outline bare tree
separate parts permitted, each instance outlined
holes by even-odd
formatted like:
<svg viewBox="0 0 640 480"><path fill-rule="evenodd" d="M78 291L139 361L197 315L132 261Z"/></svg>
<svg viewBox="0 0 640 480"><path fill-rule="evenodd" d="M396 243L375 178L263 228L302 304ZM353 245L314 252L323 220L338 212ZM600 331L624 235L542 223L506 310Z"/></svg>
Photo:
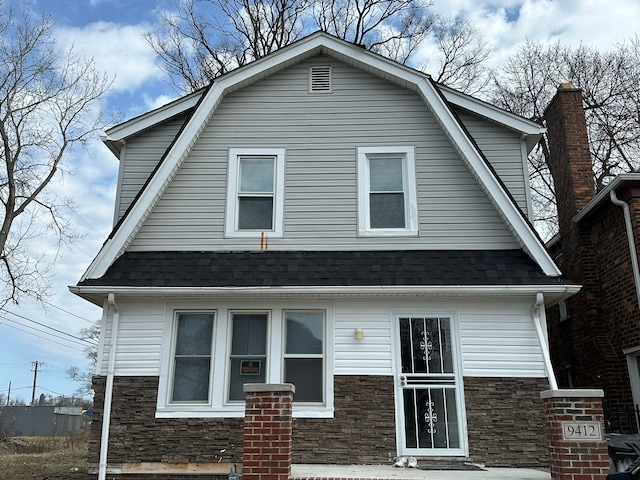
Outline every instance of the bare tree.
<svg viewBox="0 0 640 480"><path fill-rule="evenodd" d="M92 61L79 58L73 50L63 54L57 50L51 34L52 23L48 14L35 21L28 13L15 11L12 6L0 3L0 157L2 161L0 172L0 198L2 205L0 216L0 275L2 279L0 294L0 308L10 302L17 302L24 293L41 299L48 291L47 277L60 245L75 238L67 219L61 212L61 201L47 190L53 179L64 173L63 163L74 146L82 144L99 128L102 118L96 107L97 100L110 88L111 80L96 70ZM34 243L43 239L54 239L53 252L34 254Z"/></svg>
<svg viewBox="0 0 640 480"><path fill-rule="evenodd" d="M96 321L91 327L80 329L80 339L87 341L91 345L84 348L85 356L91 362L85 370L81 370L79 367L73 366L68 369L66 373L73 381L77 382L79 386L74 395L78 397L85 398L92 395L92 378L96 371L98 352L98 347L100 336L100 322Z"/></svg>
<svg viewBox="0 0 640 480"><path fill-rule="evenodd" d="M617 45L609 51L601 52L595 48L583 45L573 48L557 43L546 45L527 41L493 78L492 102L508 110L542 123L544 110L551 100L559 83L569 82L582 90L593 166L595 189L602 189L616 174L638 170L640 165L640 41L637 37ZM529 159L531 183L534 194L534 208L538 225L547 237L557 231L553 181L546 165L550 153L544 137Z"/></svg>
<svg viewBox="0 0 640 480"><path fill-rule="evenodd" d="M176 0L175 11L162 13L159 29L146 35L146 40L158 55L160 65L169 76L170 81L177 90L187 93L202 87L218 76L258 58L262 57L316 30L322 30L403 64L414 66L417 50L431 46L439 60L437 80L456 88L478 91L486 84L485 72L482 68L491 51L476 31L464 19L446 20L429 13L430 0ZM419 66L427 72L432 65Z"/></svg>
<svg viewBox="0 0 640 480"><path fill-rule="evenodd" d="M159 30L147 33L144 38L159 56L160 64L178 91L189 92L205 86L214 78L258 58L262 57L300 38L304 33L303 15L309 4L309 0L174 0L175 11L161 13Z"/></svg>
<svg viewBox="0 0 640 480"><path fill-rule="evenodd" d="M362 45L372 51L403 64L407 63L421 42L430 34L435 18L429 13L428 8L432 3L421 0L320 0L315 2L312 13L315 24L319 29L356 44Z"/></svg>
<svg viewBox="0 0 640 480"><path fill-rule="evenodd" d="M469 94L477 94L483 91L490 81L489 71L486 67L486 62L492 54L492 49L475 28L468 20L462 17L447 19L440 17L435 22L432 35L435 43L435 49L432 62L436 64L436 69L427 64L420 69L430 71L435 81Z"/></svg>

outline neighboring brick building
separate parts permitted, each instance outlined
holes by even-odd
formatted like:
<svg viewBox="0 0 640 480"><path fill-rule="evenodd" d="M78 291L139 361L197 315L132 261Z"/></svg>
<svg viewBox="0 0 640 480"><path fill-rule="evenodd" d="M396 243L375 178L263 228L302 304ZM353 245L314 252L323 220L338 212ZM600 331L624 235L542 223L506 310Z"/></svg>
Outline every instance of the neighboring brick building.
<svg viewBox="0 0 640 480"><path fill-rule="evenodd" d="M548 245L551 254L569 278L583 286L581 292L549 309L548 323L552 360L560 387L593 388L604 389L605 403L611 414L611 430L619 433L637 429L634 421L619 413L640 403L640 377L638 373L640 358L640 333L639 286L636 247L640 233L640 174L621 174L596 195L581 91L563 83L545 113L551 157L549 165L556 187L560 233Z"/></svg>

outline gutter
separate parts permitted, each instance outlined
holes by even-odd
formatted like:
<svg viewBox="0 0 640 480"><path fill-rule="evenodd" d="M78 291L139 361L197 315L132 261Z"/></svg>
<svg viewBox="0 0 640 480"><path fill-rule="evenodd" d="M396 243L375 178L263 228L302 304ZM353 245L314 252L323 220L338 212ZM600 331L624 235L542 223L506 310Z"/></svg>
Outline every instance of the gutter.
<svg viewBox="0 0 640 480"><path fill-rule="evenodd" d="M546 315L544 303L544 296L542 292L538 292L536 295L536 302L532 308L532 319L535 327L542 352L544 362L551 390L558 390L558 386L555 377L555 375L551 361L546 335L542 327L543 323L546 327Z"/></svg>
<svg viewBox="0 0 640 480"><path fill-rule="evenodd" d="M626 202L619 199L616 195L615 189L612 189L609 194L612 203L621 207L624 215L627 238L631 260L635 287L638 306L640 309L640 269L638 263L638 259L632 224L629 206Z"/></svg>
<svg viewBox="0 0 640 480"><path fill-rule="evenodd" d="M111 292L108 295L108 307L112 314L112 325L108 364L102 422L102 426L99 463L98 480L106 480L107 469L108 447L110 425L115 365L116 346L119 322L119 311L115 301L115 294Z"/></svg>
<svg viewBox="0 0 640 480"><path fill-rule="evenodd" d="M101 299L110 293L131 296L159 297L178 296L229 298L245 297L262 298L280 298L308 296L330 298L381 297L412 297L416 296L427 297L466 297L527 296L543 291L547 296L549 306L567 298L580 291L581 286L576 284L551 284L533 285L497 285L493 286L483 285L459 285L443 286L439 285L395 286L263 286L241 287L153 287L78 285L68 287L71 292L93 303L100 305Z"/></svg>

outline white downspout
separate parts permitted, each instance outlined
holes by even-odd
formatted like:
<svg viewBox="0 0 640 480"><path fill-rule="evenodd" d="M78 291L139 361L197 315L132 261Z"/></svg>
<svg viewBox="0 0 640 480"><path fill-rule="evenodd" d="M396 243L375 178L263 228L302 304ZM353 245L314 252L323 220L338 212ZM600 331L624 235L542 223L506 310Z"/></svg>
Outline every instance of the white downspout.
<svg viewBox="0 0 640 480"><path fill-rule="evenodd" d="M635 242L634 240L633 231L629 206L626 202L617 198L614 188L610 192L610 200L616 205L622 207L624 215L627 237L631 259L633 273L637 300L640 309L640 270L638 264L638 260Z"/></svg>
<svg viewBox="0 0 640 480"><path fill-rule="evenodd" d="M102 427L100 448L99 471L98 480L106 480L107 468L107 459L109 435L113 390L117 338L119 321L119 311L115 301L115 293L108 293L108 307L113 313L111 336L105 392L103 413L102 420Z"/></svg>
<svg viewBox="0 0 640 480"><path fill-rule="evenodd" d="M544 306L544 295L539 291L536 295L536 302L532 309L532 317L539 341L548 378L551 390L558 390L555 374L552 365L547 340L546 336L542 327L542 324L546 325L546 314Z"/></svg>

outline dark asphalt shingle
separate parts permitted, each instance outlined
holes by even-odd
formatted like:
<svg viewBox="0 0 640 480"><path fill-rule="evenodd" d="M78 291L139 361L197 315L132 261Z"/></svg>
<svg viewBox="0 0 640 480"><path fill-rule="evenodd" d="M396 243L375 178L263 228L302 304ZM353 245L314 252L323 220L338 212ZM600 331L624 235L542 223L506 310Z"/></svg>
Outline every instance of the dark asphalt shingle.
<svg viewBox="0 0 640 480"><path fill-rule="evenodd" d="M422 286L485 285L551 285L572 283L562 277L547 277L532 259L520 250L434 250L407 251L278 251L256 252L179 252L175 251L127 252L115 261L102 278L80 281L79 286L187 287L315 286Z"/></svg>

